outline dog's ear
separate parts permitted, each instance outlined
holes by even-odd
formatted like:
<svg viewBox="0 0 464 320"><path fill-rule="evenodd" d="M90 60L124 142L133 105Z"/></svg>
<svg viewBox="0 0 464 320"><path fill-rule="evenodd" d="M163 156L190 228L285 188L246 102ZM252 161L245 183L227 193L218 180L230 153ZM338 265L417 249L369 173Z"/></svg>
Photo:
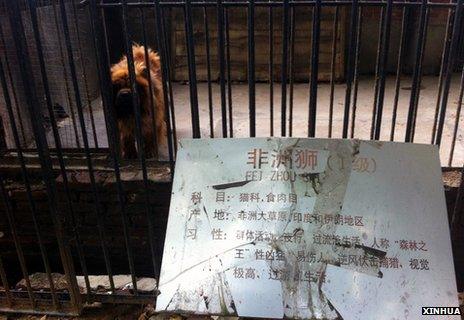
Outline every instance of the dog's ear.
<svg viewBox="0 0 464 320"><path fill-rule="evenodd" d="M160 59L159 55L150 49L149 54L150 67L151 71L155 74L160 75L161 72L160 67Z"/></svg>

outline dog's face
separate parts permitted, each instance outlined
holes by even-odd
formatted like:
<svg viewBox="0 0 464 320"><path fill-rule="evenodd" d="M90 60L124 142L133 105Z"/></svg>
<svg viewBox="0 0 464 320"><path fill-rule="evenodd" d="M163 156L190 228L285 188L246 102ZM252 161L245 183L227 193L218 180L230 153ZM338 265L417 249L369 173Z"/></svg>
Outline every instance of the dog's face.
<svg viewBox="0 0 464 320"><path fill-rule="evenodd" d="M113 70L111 75L113 90L113 104L115 115L117 120L122 120L130 118L134 115L133 95L127 67L125 71L124 68L117 68ZM139 106L137 106L143 115L147 110L143 107L145 104L149 94L149 85L145 69L138 70L136 69L136 83L135 83Z"/></svg>
<svg viewBox="0 0 464 320"><path fill-rule="evenodd" d="M150 49L139 45L132 45L135 76L134 89L131 84L129 74L127 57L123 56L120 61L111 67L111 77L113 93L112 109L117 125L120 144L120 149L122 157L127 158L136 158L138 153L135 141L137 136L134 115L136 110L140 110L142 138L144 142L143 145L145 156L150 157L156 157L158 151L156 145L162 145L166 139L166 125L164 122L164 103L161 95L162 91L160 73L160 60L157 54ZM137 105L133 105L136 101Z"/></svg>

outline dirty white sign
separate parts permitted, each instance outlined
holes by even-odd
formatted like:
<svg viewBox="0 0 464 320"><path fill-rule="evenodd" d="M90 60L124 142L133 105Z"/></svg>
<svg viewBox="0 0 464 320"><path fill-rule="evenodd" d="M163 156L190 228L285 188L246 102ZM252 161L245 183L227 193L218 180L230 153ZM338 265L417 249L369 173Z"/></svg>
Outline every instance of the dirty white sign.
<svg viewBox="0 0 464 320"><path fill-rule="evenodd" d="M322 319L417 319L422 317L422 307L458 307L456 286L438 151L436 147L426 145L319 139L259 138L244 139L183 140L179 146L160 281L156 310L200 314L237 315L243 317ZM458 315L448 319L459 319Z"/></svg>

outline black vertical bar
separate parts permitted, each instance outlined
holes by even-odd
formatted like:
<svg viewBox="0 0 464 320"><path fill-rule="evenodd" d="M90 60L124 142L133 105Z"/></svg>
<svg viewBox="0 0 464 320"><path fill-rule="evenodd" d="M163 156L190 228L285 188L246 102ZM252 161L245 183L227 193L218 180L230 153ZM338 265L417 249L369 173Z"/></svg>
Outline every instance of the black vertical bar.
<svg viewBox="0 0 464 320"><path fill-rule="evenodd" d="M358 13L358 0L353 0L352 2L350 18L349 41L349 47L347 55L347 60L346 85L345 103L344 110L343 126L342 137L347 139L348 133L348 129L350 109L351 92L354 74L355 54L354 54L356 35L355 31L357 27Z"/></svg>
<svg viewBox="0 0 464 320"><path fill-rule="evenodd" d="M207 76L208 99L210 127L210 137L214 139L214 126L213 105L212 91L211 76L211 65L210 44L209 25L208 16L208 12L206 4L206 0L203 9L203 15L204 27L205 41Z"/></svg>
<svg viewBox="0 0 464 320"><path fill-rule="evenodd" d="M37 14L37 5L36 0L29 0L28 2L35 42L43 87L44 88L45 100L50 119L59 165L65 188L68 213L69 213L68 217L74 230L73 234L76 236L76 245L81 266L84 276L87 293L90 294L90 285L88 277L87 269L79 233L75 224L75 216L74 209L72 205L71 195L69 189L68 181L64 159L63 157L61 141L55 117L53 110L48 78L45 66L45 60L43 54L43 49L38 25ZM22 159L22 153L20 157Z"/></svg>
<svg viewBox="0 0 464 320"><path fill-rule="evenodd" d="M200 130L199 113L198 104L197 81L195 59L194 41L193 30L191 0L185 0L184 12L185 18L185 31L186 37L187 55L189 74L190 103L191 108L192 126L192 138L200 138L201 136Z"/></svg>
<svg viewBox="0 0 464 320"><path fill-rule="evenodd" d="M4 289L7 302L8 306L11 308L13 304L13 299L12 299L9 285L5 270L4 268L2 259L0 254L0 278L2 285L3 289Z"/></svg>
<svg viewBox="0 0 464 320"><path fill-rule="evenodd" d="M451 167L453 159L455 146L457 135L460 118L462 106L464 90L464 66L461 73L461 78L459 95L458 100L454 126L453 133L452 144L451 142L450 153L448 162L448 166Z"/></svg>
<svg viewBox="0 0 464 320"><path fill-rule="evenodd" d="M458 226L462 225L461 221L463 217L464 199L464 167L462 167L461 172L461 179L460 183L456 197L454 208L451 218L450 225L450 231L452 239L457 235L457 230Z"/></svg>
<svg viewBox="0 0 464 320"><path fill-rule="evenodd" d="M36 303L34 295L29 277L29 273L27 270L26 262L16 228L16 224L14 220L14 216L11 208L10 201L8 194L5 188L2 175L0 177L0 188L2 193L3 201L7 218L14 244L15 244L16 252L24 279L26 282L26 287L30 302L32 307L35 308L35 303ZM0 70L0 73L3 79L4 78L3 71L3 66L0 61L0 66L2 70ZM26 187L26 191L29 196L30 185L27 182ZM16 133L15 135L15 140L19 140ZM13 122L11 126L16 126ZM13 131L17 133L17 129ZM2 80L2 86L4 86ZM5 90L4 93L5 96Z"/></svg>
<svg viewBox="0 0 464 320"><path fill-rule="evenodd" d="M24 279L26 283L26 287L28 294L29 301L32 307L35 308L36 302L33 290L31 284L22 247L18 236L16 228L16 224L14 220L14 216L12 212L9 198L6 190L4 184L3 178L0 174L0 190L2 194L4 204L8 222L18 258L20 264L20 268Z"/></svg>
<svg viewBox="0 0 464 320"><path fill-rule="evenodd" d="M151 123L153 130L153 140L155 144L156 148L155 153L151 156L159 155L159 149L157 136L156 129L156 107L157 109L156 103L153 97L154 97L152 78L150 61L149 56L147 39L146 28L146 23L145 14L143 8L140 8L141 21L142 31L142 40L144 49L145 63L149 74L148 78L150 107L152 112Z"/></svg>
<svg viewBox="0 0 464 320"><path fill-rule="evenodd" d="M48 198L49 208L56 236L63 269L65 274L69 292L71 305L76 312L80 311L82 307L81 299L70 252L65 233L59 214L55 181L53 174L52 163L47 142L45 130L43 126L44 121L36 91L30 58L26 41L25 32L22 23L21 10L18 2L7 2L7 10L13 36L16 53L20 60L19 67L27 105L37 148L43 178Z"/></svg>
<svg viewBox="0 0 464 320"><path fill-rule="evenodd" d="M449 54L448 63L445 70L445 80L443 90L439 119L437 132L436 137L435 144L440 145L441 142L445 119L448 100L452 74L457 55L460 35L462 22L462 16L463 4L464 0L457 0L455 12L454 17L453 29L451 41Z"/></svg>
<svg viewBox="0 0 464 320"><path fill-rule="evenodd" d="M73 104L70 92L68 81L68 72L65 63L64 53L62 41L61 37L61 33L58 21L58 16L55 1L52 2L53 7L54 21L57 34L56 34L58 41L60 55L59 53L60 63L62 68L65 88L67 101L69 105L69 110L71 114L71 120L75 138L76 142L76 147L80 149L80 143L77 126L76 118Z"/></svg>
<svg viewBox="0 0 464 320"><path fill-rule="evenodd" d="M413 142L414 136L414 130L415 120L417 115L416 111L419 97L420 89L420 81L422 70L423 53L425 44L426 26L428 18L428 10L427 6L428 0L422 0L420 8L419 36L417 44L415 60L414 67L413 78L410 101L409 107L406 127L405 142Z"/></svg>
<svg viewBox="0 0 464 320"><path fill-rule="evenodd" d="M320 29L320 22L321 0L316 0L313 8L312 31L311 59L310 89L309 98L309 109L308 132L308 137L315 137L316 129L317 94L318 77L319 55Z"/></svg>
<svg viewBox="0 0 464 320"><path fill-rule="evenodd" d="M80 96L80 90L77 81L77 76L71 43L66 12L64 0L59 0L64 37L65 41L69 67L74 91L75 99L84 147L84 151L94 200L94 208L97 219L97 226L106 267L108 274L111 290L115 291L114 284L109 257L109 253L105 241L105 233L101 211L101 203L99 193L97 189L94 172L93 165L89 148L88 138L86 132L86 127L82 107Z"/></svg>
<svg viewBox="0 0 464 320"><path fill-rule="evenodd" d="M395 89L395 93L393 106L390 139L390 141L394 141L398 106L400 87L401 80L401 76L403 68L406 45L406 40L408 36L408 23L410 12L410 8L404 6L402 14L402 21L400 35L400 42L398 52L398 56L396 72Z"/></svg>
<svg viewBox="0 0 464 320"><path fill-rule="evenodd" d="M108 118L110 119L108 133L109 139L117 140L117 132L114 120L114 113L111 106L111 80L106 68L108 64L108 57L105 53L105 45L104 34L101 28L97 27L103 25L102 15L97 15L96 2L92 0L90 9L92 25L95 32L94 38L97 57L97 65L100 83L100 88L102 96L102 102L105 113L108 113ZM125 198L125 194L120 175L120 166L119 168L120 159L118 150L114 146L117 144L109 144L115 175L118 194L118 198L121 210L121 217L123 224L123 230L127 256L133 284L136 282L134 271L133 255L131 249L128 226L128 221ZM134 290L137 295L137 288L135 285Z"/></svg>
<svg viewBox="0 0 464 320"><path fill-rule="evenodd" d="M227 95L228 101L229 123L229 137L233 138L233 114L232 97L231 74L231 66L230 45L229 22L229 12L227 7L223 10L225 10L225 26L226 48L226 55L227 77Z"/></svg>
<svg viewBox="0 0 464 320"><path fill-rule="evenodd" d="M350 137L352 139L354 138L354 134L356 121L357 101L358 94L359 80L359 63L361 44L361 37L363 18L363 8L359 6L358 18L358 22L356 34L356 51L354 71L354 77L353 82L354 80L353 97L353 108L351 116Z"/></svg>
<svg viewBox="0 0 464 320"><path fill-rule="evenodd" d="M254 0L248 0L248 9L247 13L248 23L247 28L248 26L248 79L249 101L249 114L250 120L249 127L250 137L256 137L256 108L255 85L255 53L254 28L255 11Z"/></svg>
<svg viewBox="0 0 464 320"><path fill-rule="evenodd" d="M337 50L338 36L339 14L339 6L336 6L334 10L333 26L332 39L332 46L330 74L330 89L329 112L328 136L330 138L332 137L333 121L333 116L334 94L335 68L336 64Z"/></svg>
<svg viewBox="0 0 464 320"><path fill-rule="evenodd" d="M293 124L294 90L294 77L295 61L294 57L295 45L295 7L291 7L290 10L291 13L290 18L290 51L289 64L290 72L289 95L289 121L288 126L289 136L292 137L293 135Z"/></svg>
<svg viewBox="0 0 464 320"><path fill-rule="evenodd" d="M274 136L274 87L273 89L274 81L273 83L274 77L274 27L273 18L274 20L273 8L271 5L268 9L268 18L269 38L268 36L269 54L268 72L269 82L269 89L270 111L270 137Z"/></svg>
<svg viewBox="0 0 464 320"><path fill-rule="evenodd" d="M104 51L107 56L108 66L107 66L109 70L111 67L111 62L109 48L109 38L107 28L107 22L104 8L101 8L100 10L103 18L102 27L104 38L104 42L105 46Z"/></svg>
<svg viewBox="0 0 464 320"><path fill-rule="evenodd" d="M122 11L123 31L128 68L132 94L132 101L134 109L136 128L136 138L139 161L141 165L145 194L145 208L149 231L149 241L152 254L152 260L154 269L154 273L157 278L159 276L158 267L155 254L154 237L154 226L152 218L154 213L150 204L150 188L148 180L148 176L144 151L144 146L142 136L141 109L139 102L139 97L137 92L137 88L133 54L132 49L132 41L128 26L128 13L127 0L122 0ZM134 280L135 278L135 274L133 274Z"/></svg>
<svg viewBox="0 0 464 320"><path fill-rule="evenodd" d="M281 136L286 137L286 118L287 96L287 76L288 50L289 16L289 0L283 0L283 15L282 38L282 52L281 75Z"/></svg>
<svg viewBox="0 0 464 320"><path fill-rule="evenodd" d="M55 286L52 278L50 264L48 259L37 219L37 213L29 180L27 174L25 164L21 147L17 149L18 151L18 156L20 159L21 169L24 183L26 187L26 192L29 204L31 210L34 227L41 256L44 266L50 288L53 304L56 310L59 310L60 304L57 298ZM0 176L0 180L7 218L15 245L24 279L25 279L30 300L33 299L33 291L27 270L26 263L17 231L17 225L14 213L11 207L7 192L3 184L4 177ZM15 127L15 143L19 142L16 125ZM3 66L0 66L0 72L4 73ZM2 73L2 87L3 85L4 76Z"/></svg>
<svg viewBox="0 0 464 320"><path fill-rule="evenodd" d="M77 45L78 53L80 60L81 75L84 85L84 90L87 102L87 106L89 111L90 118L93 137L94 143L95 148L99 148L98 145L98 141L95 124L92 102L90 97L88 84L87 79L87 74L86 69L84 65L84 57L82 51L82 45L80 36L80 32L78 20L78 13L76 7L75 1L71 1L73 12L73 19L75 31L77 39Z"/></svg>
<svg viewBox="0 0 464 320"><path fill-rule="evenodd" d="M4 92L4 97L7 107L14 139L20 163L23 180L26 187L26 192L29 204L31 210L34 227L41 256L49 284L53 303L58 311L60 304L57 297L54 283L52 277L49 261L46 252L37 218L37 212L26 167L20 142L17 128L15 122L13 110L11 106L11 102L4 72L3 64L0 63L0 75L2 84L2 88ZM35 39L38 35L38 30L36 13L35 8L35 0L30 0L28 3L30 8L32 25ZM36 42L39 61L43 62L42 46ZM48 92L48 83L44 83L44 88L47 95ZM12 224L14 225L13 219L11 216ZM53 114L50 118L54 120Z"/></svg>
<svg viewBox="0 0 464 320"><path fill-rule="evenodd" d="M168 31L165 25L165 15L160 6L158 9L154 10L155 18L157 22L156 29L156 34L160 34L161 36L156 37L157 45L161 53L162 59L166 63L161 63L161 68L163 75L163 79L164 83L163 88L164 101L168 101L169 104L166 103L166 119L168 132L173 134L168 136L168 145L175 147L169 149L171 176L174 172L174 156L177 152L177 136L175 114L175 110L173 92L171 79L170 60L170 50L169 52L170 45ZM165 87L167 89L169 96L165 95Z"/></svg>
<svg viewBox="0 0 464 320"><path fill-rule="evenodd" d="M6 51L6 44L3 31L3 28L0 22L0 32L1 46L5 49L4 53L5 65L10 84L11 89L17 118L18 118L19 126L21 134L23 144L25 145L27 142L24 126L24 124L21 112L19 108L19 104L16 92L13 78L10 66L8 55Z"/></svg>
<svg viewBox="0 0 464 320"><path fill-rule="evenodd" d="M131 274L131 278L135 295L138 295L137 286L137 279L135 273L135 269L133 255L130 240L129 229L128 222L129 218L126 211L125 200L125 195L120 176L119 163L119 154L114 150L112 151L114 162L114 166L117 185L119 201L121 209L121 218L123 226L123 232L129 268ZM153 129L153 141L156 147L155 154L159 156L158 149L158 141L156 133L156 123L155 119L156 115L155 108L155 102L153 98L153 85L151 75L151 70L145 26L145 16L142 8L140 9L143 33L142 31L144 48L145 62L148 73L148 80L150 100L150 105L152 113L151 122ZM114 128L112 131L115 132Z"/></svg>
<svg viewBox="0 0 464 320"><path fill-rule="evenodd" d="M379 73L380 77L379 82L378 96L376 109L377 113L376 118L376 125L374 137L375 140L380 140L380 135L382 122L384 99L385 91L386 73L390 41L391 22L392 12L393 0L387 0L387 3L385 15L385 20L383 28L384 29L382 43L383 41L382 50L380 64L379 69Z"/></svg>
<svg viewBox="0 0 464 320"><path fill-rule="evenodd" d="M225 45L224 34L224 8L222 0L217 0L217 24L218 40L218 44L217 48L218 52L219 77L221 97L221 105L222 127L222 133L223 137L227 137L227 109L226 100L225 77L225 54L224 49Z"/></svg>
<svg viewBox="0 0 464 320"><path fill-rule="evenodd" d="M379 77L380 69L381 59L383 48L383 40L382 42L384 31L383 27L385 20L385 8L382 6L380 10L379 28L378 33L378 42L376 58L375 73L374 99L372 111L370 138L372 141L374 138L374 133L376 121L377 111L377 104L379 89L380 75Z"/></svg>
<svg viewBox="0 0 464 320"><path fill-rule="evenodd" d="M88 7L88 13L90 21L90 29L93 36L93 43L95 55L98 82L102 100L102 104L108 141L109 151L118 150L118 156L120 151L119 139L113 138L119 136L119 134L113 125L114 123L114 118L111 107L108 109L109 102L113 94L113 89L110 81L105 84L105 75L109 78L109 72L106 71L111 69L110 59L108 47L105 14L103 9L100 10L101 17L101 21L96 18L98 14L93 2Z"/></svg>
<svg viewBox="0 0 464 320"><path fill-rule="evenodd" d="M111 139L110 136L111 132L109 132L109 124L112 120L108 118L108 112L103 112L104 120L105 122L105 126L107 133L108 146L110 150L113 148L116 150L120 150L119 139ZM102 51L107 57L107 65L105 66L108 70L111 68L109 54L108 46L108 42L104 41L105 46ZM94 36L93 39L93 43L97 70L99 70L98 60L98 54L96 37ZM92 19L90 21L90 30L91 34L95 36L95 27ZM106 24L103 22L102 28L106 38ZM91 19L92 15L89 6L87 6L88 12L87 12L90 18ZM102 15L104 22L105 20L104 15L104 11L102 8L100 11ZM100 79L100 74L101 73L97 72L98 79ZM112 87L111 90L112 93Z"/></svg>
<svg viewBox="0 0 464 320"><path fill-rule="evenodd" d="M173 178L174 172L174 153L177 147L175 120L175 113L170 76L168 48L168 41L164 24L163 14L158 0L155 3L153 12L155 20L155 31L157 35L156 38L157 47L160 53L160 59L163 88L163 96L165 103L165 119L167 126L168 135L167 136L171 178ZM151 251L154 252L154 246ZM168 94L168 89L169 91L169 97ZM172 121L172 127L171 124L171 119ZM153 261L154 264L156 261Z"/></svg>
<svg viewBox="0 0 464 320"><path fill-rule="evenodd" d="M4 122L1 115L0 117L0 154L8 149L7 143L6 138L7 140Z"/></svg>
<svg viewBox="0 0 464 320"><path fill-rule="evenodd" d="M444 74L448 60L448 56L450 47L451 39L451 32L452 28L451 24L454 13L451 9L448 9L447 23L446 26L444 41L442 55L439 78L437 97L432 133L431 143L433 144L434 140L435 140L437 123L440 107L440 103L442 95L443 82Z"/></svg>
<svg viewBox="0 0 464 320"><path fill-rule="evenodd" d="M414 140L416 124L418 107L419 105L419 97L421 89L422 75L422 67L425 53L425 49L427 37L427 33L429 20L429 8L427 8L426 12L425 23L425 27L423 31L424 35L424 40L422 44L421 53L421 58L419 68L419 75L417 89L417 98L415 102L414 110L414 114L412 126L412 140Z"/></svg>

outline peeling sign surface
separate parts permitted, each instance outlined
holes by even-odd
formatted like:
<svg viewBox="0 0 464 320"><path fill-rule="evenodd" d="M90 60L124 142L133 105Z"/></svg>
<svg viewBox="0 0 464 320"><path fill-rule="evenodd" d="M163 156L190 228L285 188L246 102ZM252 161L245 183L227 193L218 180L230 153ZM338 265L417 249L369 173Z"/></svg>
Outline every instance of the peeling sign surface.
<svg viewBox="0 0 464 320"><path fill-rule="evenodd" d="M244 139L182 140L179 146L160 281L156 310L200 314L236 315L244 317L322 319L421 319L421 306L457 307L458 302L438 150L435 146L371 141L285 138L252 138ZM460 319L452 316L443 319Z"/></svg>

